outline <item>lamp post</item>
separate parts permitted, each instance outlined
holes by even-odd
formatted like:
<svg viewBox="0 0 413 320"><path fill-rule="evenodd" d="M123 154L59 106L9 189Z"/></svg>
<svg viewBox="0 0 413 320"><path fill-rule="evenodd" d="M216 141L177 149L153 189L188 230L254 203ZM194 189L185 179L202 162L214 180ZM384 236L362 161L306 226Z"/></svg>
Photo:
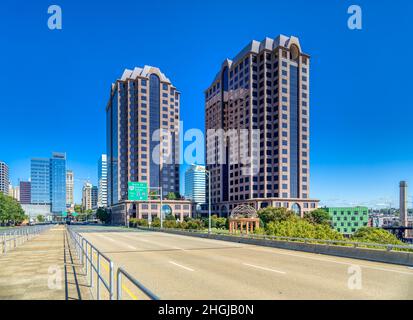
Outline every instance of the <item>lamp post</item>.
<svg viewBox="0 0 413 320"><path fill-rule="evenodd" d="M208 195L209 193L208 200L209 204L208 205L208 217L209 221L208 230L208 234L211 234L211 178L210 173L209 171L205 169L205 173L207 174L208 178Z"/></svg>

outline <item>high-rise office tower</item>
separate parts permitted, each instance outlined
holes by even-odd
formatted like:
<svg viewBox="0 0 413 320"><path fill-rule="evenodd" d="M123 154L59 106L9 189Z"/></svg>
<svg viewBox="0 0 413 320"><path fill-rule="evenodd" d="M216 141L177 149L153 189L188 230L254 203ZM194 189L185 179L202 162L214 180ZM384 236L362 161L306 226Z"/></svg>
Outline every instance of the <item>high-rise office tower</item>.
<svg viewBox="0 0 413 320"><path fill-rule="evenodd" d="M0 192L1 192L6 195L8 195L9 191L9 170L8 165L4 162L0 161Z"/></svg>
<svg viewBox="0 0 413 320"><path fill-rule="evenodd" d="M53 153L51 160L51 173L50 175L51 179L51 209L53 213L61 213L66 211L66 155L63 153Z"/></svg>
<svg viewBox="0 0 413 320"><path fill-rule="evenodd" d="M88 182L86 182L83 187L82 190L82 204L83 210L91 210L92 208L92 184Z"/></svg>
<svg viewBox="0 0 413 320"><path fill-rule="evenodd" d="M108 206L113 205L128 199L128 182L147 182L150 188L162 188L164 196L171 192L179 192L179 126L180 92L173 86L171 82L158 68L146 66L142 68L136 68L132 70L125 70L121 78L112 84L110 98L106 108L107 120L108 189Z"/></svg>
<svg viewBox="0 0 413 320"><path fill-rule="evenodd" d="M50 165L50 159L36 158L31 159L31 198L32 204L51 204L50 181L50 174L51 170Z"/></svg>
<svg viewBox="0 0 413 320"><path fill-rule="evenodd" d="M20 181L19 185L20 187L20 203L23 204L31 204L31 182L27 181Z"/></svg>
<svg viewBox="0 0 413 320"><path fill-rule="evenodd" d="M66 155L63 153L53 153L51 159L42 159L36 158L31 160L31 192L32 204L50 204L52 213L60 214L66 210Z"/></svg>
<svg viewBox="0 0 413 320"><path fill-rule="evenodd" d="M97 208L98 200L98 187L96 186L92 186L91 195L91 201L92 209L96 209Z"/></svg>
<svg viewBox="0 0 413 320"><path fill-rule="evenodd" d="M108 203L107 202L107 194L108 190L107 173L108 175L107 168L107 156L106 154L102 154L98 161L98 201L97 206L100 207L107 207Z"/></svg>
<svg viewBox="0 0 413 320"><path fill-rule="evenodd" d="M185 173L185 198L189 199L193 201L198 204L206 204L206 175L204 166L191 165Z"/></svg>
<svg viewBox="0 0 413 320"><path fill-rule="evenodd" d="M67 170L66 173L66 203L68 206L72 206L74 203L74 174L72 170Z"/></svg>
<svg viewBox="0 0 413 320"><path fill-rule="evenodd" d="M234 139L232 135L225 136L222 144L217 137L211 139L211 133L207 130L207 141L214 140L206 147L207 168L211 173L211 198L213 209L225 215L238 204L247 203L258 209L267 206L286 207L301 215L305 212L315 208L318 201L309 199L310 186L309 147L309 93L310 57L302 51L298 38L281 35L274 39L267 38L260 42L254 40L248 45L232 60L227 59L223 63L219 72L210 86L205 92L206 129L222 129L226 132L245 130L250 133L249 141L241 143L242 138ZM232 158L241 158L240 154L235 153L245 152L244 148L251 164L245 166L241 163L228 161ZM234 152L233 147L238 147Z"/></svg>

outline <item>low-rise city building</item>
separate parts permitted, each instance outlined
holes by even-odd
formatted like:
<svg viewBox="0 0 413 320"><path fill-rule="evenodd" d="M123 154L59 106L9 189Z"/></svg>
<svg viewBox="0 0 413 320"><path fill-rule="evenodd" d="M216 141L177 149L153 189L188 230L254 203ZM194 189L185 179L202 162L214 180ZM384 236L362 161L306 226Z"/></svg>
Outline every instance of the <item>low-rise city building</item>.
<svg viewBox="0 0 413 320"><path fill-rule="evenodd" d="M111 211L112 223L119 225L127 225L131 217L132 218L145 219L149 221L153 221L155 217L160 218L161 216L161 203L159 199L155 200L139 201L131 201L127 200L112 206ZM162 200L162 207L163 217L170 215L174 215L177 220L183 221L185 217L193 217L195 212L195 203L189 200Z"/></svg>
<svg viewBox="0 0 413 320"><path fill-rule="evenodd" d="M350 235L352 234L362 227L367 227L369 217L368 212L368 208L359 206L357 207L333 207L327 208L332 221L332 224L335 230L346 235Z"/></svg>

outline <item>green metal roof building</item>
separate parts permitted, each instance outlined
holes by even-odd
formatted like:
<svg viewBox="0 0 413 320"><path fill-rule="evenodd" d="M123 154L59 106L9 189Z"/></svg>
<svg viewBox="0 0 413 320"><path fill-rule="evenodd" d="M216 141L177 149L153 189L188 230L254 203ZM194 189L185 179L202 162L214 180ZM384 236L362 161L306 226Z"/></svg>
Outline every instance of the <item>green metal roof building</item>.
<svg viewBox="0 0 413 320"><path fill-rule="evenodd" d="M332 207L327 209L331 218L334 229L341 233L350 235L357 231L359 228L364 227L368 225L368 207Z"/></svg>

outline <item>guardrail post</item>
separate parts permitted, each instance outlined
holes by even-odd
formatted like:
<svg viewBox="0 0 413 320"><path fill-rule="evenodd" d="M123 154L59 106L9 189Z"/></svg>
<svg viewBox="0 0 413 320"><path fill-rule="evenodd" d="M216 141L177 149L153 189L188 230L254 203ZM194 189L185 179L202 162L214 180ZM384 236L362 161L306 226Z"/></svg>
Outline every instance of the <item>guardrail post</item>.
<svg viewBox="0 0 413 320"><path fill-rule="evenodd" d="M7 252L7 248L6 245L7 247L6 233L4 233L3 236L3 253L6 253Z"/></svg>
<svg viewBox="0 0 413 320"><path fill-rule="evenodd" d="M98 251L97 256L97 300L100 300L100 255Z"/></svg>
<svg viewBox="0 0 413 320"><path fill-rule="evenodd" d="M117 300L121 300L122 298L122 285L121 287L122 279L121 281L122 277L122 276L120 272L118 270L117 275Z"/></svg>
<svg viewBox="0 0 413 320"><path fill-rule="evenodd" d="M93 287L93 249L91 245L90 247L90 257L89 255L90 263L90 286Z"/></svg>
<svg viewBox="0 0 413 320"><path fill-rule="evenodd" d="M109 273L110 273L109 276L110 296L110 300L114 300L114 266L112 261L110 261L109 268L110 268Z"/></svg>
<svg viewBox="0 0 413 320"><path fill-rule="evenodd" d="M88 253L88 247L86 242L86 244L84 254L84 259L85 257L84 261L85 265L86 276L88 276L88 261L87 257Z"/></svg>
<svg viewBox="0 0 413 320"><path fill-rule="evenodd" d="M84 239L82 239L81 244L81 263L83 267L84 259Z"/></svg>

